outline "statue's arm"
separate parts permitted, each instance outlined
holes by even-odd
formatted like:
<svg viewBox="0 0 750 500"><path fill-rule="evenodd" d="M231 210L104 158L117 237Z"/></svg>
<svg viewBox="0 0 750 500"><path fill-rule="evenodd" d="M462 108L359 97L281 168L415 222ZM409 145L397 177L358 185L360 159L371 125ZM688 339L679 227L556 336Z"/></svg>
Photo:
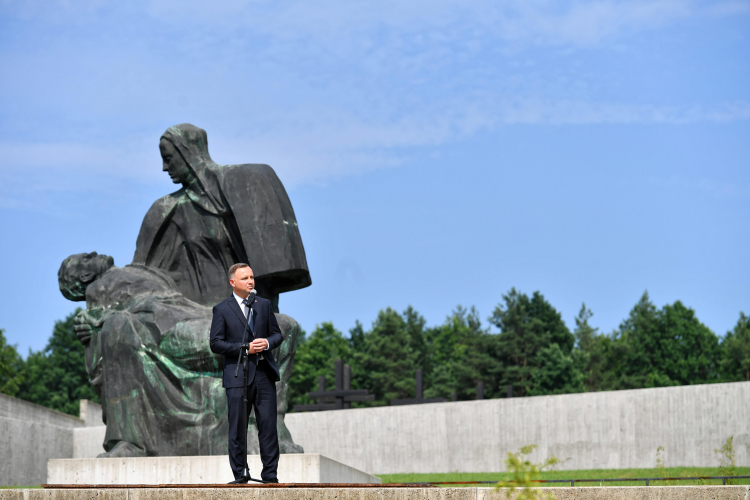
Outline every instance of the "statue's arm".
<svg viewBox="0 0 750 500"><path fill-rule="evenodd" d="M155 201L146 214L143 220L136 242L136 249L132 263L146 265L154 240L164 224L169 220L177 204L176 200L182 189L178 191Z"/></svg>
<svg viewBox="0 0 750 500"><path fill-rule="evenodd" d="M74 324L73 328L79 340L85 348L85 367L90 379L98 393L97 383L93 382L99 378L101 374L101 348L100 335L104 321L104 310L100 308L81 310L74 318Z"/></svg>
<svg viewBox="0 0 750 500"><path fill-rule="evenodd" d="M210 348L213 353L223 355L226 357L239 357L240 351L240 343L229 343L226 338L227 332L225 318L218 305L213 307L213 315L210 333Z"/></svg>
<svg viewBox="0 0 750 500"><path fill-rule="evenodd" d="M85 346L89 345L92 335L98 335L101 330L103 322L103 308L83 309L75 316L73 328L79 341Z"/></svg>

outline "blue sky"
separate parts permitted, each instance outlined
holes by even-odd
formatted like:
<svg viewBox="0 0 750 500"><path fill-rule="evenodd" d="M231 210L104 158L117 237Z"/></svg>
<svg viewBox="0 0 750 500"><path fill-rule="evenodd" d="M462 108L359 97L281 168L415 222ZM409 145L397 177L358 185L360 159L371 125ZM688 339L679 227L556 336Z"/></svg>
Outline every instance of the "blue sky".
<svg viewBox="0 0 750 500"><path fill-rule="evenodd" d="M309 330L329 319L344 332L358 319L368 326L381 308L414 306L432 324L441 323L456 305L475 306L486 319L511 286L529 294L539 289L570 325L584 301L594 312L592 323L606 333L617 327L646 289L658 307L682 299L710 329L724 335L750 303L750 2L666 0L553 2L548 0L365 2L54 1L6 0L0 3L0 184L0 327L23 352L44 347L54 323L76 307L57 291L56 271L68 254L94 250L112 255L119 266L131 262L140 221L152 202L175 189L161 167L157 140L167 127L188 121L207 130L212 157L219 163L269 163L285 183L297 215L313 280L311 288L282 295L280 307Z"/></svg>

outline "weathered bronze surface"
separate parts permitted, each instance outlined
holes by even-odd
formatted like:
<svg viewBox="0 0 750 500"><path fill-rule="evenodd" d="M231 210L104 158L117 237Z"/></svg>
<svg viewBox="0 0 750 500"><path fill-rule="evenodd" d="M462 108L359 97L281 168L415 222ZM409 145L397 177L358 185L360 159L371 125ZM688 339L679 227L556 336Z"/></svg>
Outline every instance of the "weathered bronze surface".
<svg viewBox="0 0 750 500"><path fill-rule="evenodd" d="M206 132L187 123L169 128L159 142L165 170L183 188L156 201L146 215L139 234L133 264L116 268L111 257L94 253L72 255L63 261L58 276L61 293L72 301L86 301L86 309L76 317L76 333L86 348L86 366L92 383L101 396L107 430L102 457L147 456L214 455L227 453L227 407L222 382L221 358L210 351L208 340L213 306L231 294L226 271L234 262L248 262L254 270L259 295L272 300L284 341L275 353L282 377L277 387L281 453L303 452L301 447L295 445L283 419L287 405L286 395L300 328L293 318L278 313L278 294L311 285L304 251L291 204L281 183L268 165L216 165L208 154ZM252 416L248 439L248 453L258 453L257 430Z"/></svg>
<svg viewBox="0 0 750 500"><path fill-rule="evenodd" d="M212 306L229 296L231 292L225 271L235 262L246 262L252 267L259 295L272 301L277 313L279 293L303 288L311 284L306 258L293 209L283 186L271 167L262 164L218 165L209 157L206 131L189 124L181 124L168 129L161 138L159 146L165 170L175 182L184 185L181 189L156 201L145 215L137 241L133 263L164 270L170 275L185 296L199 303Z"/></svg>

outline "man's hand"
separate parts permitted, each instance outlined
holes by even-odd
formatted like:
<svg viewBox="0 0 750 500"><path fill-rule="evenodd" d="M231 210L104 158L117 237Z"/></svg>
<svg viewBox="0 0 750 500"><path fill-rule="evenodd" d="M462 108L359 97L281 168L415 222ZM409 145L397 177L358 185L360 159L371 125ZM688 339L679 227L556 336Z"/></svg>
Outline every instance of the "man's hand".
<svg viewBox="0 0 750 500"><path fill-rule="evenodd" d="M249 346L249 351L251 354L258 353L263 351L267 348L268 344L267 340L262 338L253 340L253 341Z"/></svg>

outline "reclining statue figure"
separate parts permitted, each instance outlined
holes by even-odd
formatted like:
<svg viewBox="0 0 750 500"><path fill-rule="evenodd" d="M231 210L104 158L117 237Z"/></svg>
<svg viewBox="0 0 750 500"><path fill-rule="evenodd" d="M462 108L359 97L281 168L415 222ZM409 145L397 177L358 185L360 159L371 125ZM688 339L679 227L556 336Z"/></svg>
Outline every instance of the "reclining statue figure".
<svg viewBox="0 0 750 500"><path fill-rule="evenodd" d="M118 268L111 257L94 252L72 255L63 261L58 276L61 293L72 301L86 301L87 308L75 317L75 329L86 350L86 365L91 382L100 395L106 427L103 457L211 455L227 454L227 405L222 383L222 359L209 350L209 333L213 306L232 294L226 271L235 262L248 262L255 273L258 295L271 300L285 341L274 352L282 376L277 385L279 445L282 453L300 453L284 423L287 401L286 395L300 328L294 319L278 313L279 293L309 286L311 282L295 216L284 187L268 165L216 165L208 154L206 132L187 123L169 128L159 142L165 172L183 188L156 201L146 215L138 236L133 264ZM248 432L248 453L258 453L257 432Z"/></svg>
<svg viewBox="0 0 750 500"><path fill-rule="evenodd" d="M75 317L75 331L86 349L86 368L92 384L102 400L103 418L107 426L102 457L212 455L227 454L227 407L222 382L222 361L208 348L208 333L212 317L211 308L197 304L176 291L174 283L164 271L139 265L115 267L111 257L93 252L73 255L65 259L58 274L60 289L67 299L77 301L85 300L87 307ZM279 441L282 453L302 452L301 446L295 445L283 419L286 409L286 392L299 331L297 323L287 315L275 314L285 340L277 350L281 381L277 384ZM257 431L252 420L248 444L250 453L258 453Z"/></svg>

